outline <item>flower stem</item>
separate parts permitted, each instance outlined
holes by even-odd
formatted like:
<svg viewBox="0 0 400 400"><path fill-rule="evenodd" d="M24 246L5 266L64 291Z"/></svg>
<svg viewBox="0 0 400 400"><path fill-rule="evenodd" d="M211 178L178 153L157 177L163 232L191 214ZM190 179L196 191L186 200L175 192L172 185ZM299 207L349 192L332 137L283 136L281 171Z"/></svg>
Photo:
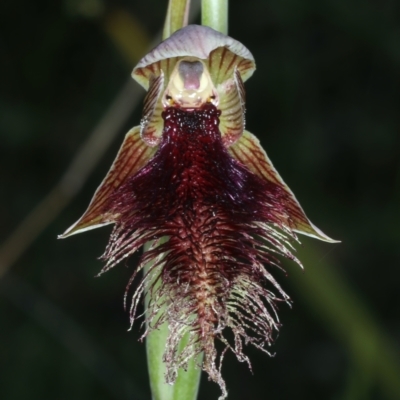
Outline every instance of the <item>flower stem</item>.
<svg viewBox="0 0 400 400"><path fill-rule="evenodd" d="M163 359L167 339L169 332L168 324L166 322L156 330L151 331L146 338L146 346L149 374L151 391L153 400L196 400L201 376L201 369L196 365L201 364L201 358L191 359L188 363L188 367L186 371L180 369L176 381L174 385L170 385L165 382L165 376L166 368ZM179 351L183 350L187 343L188 335L180 342ZM147 311L150 297L147 293L145 300L145 307ZM144 273L147 273L151 265L144 266ZM148 250L152 243L146 243L144 251ZM159 314L163 313L165 309L161 308ZM157 282L155 289L161 282Z"/></svg>
<svg viewBox="0 0 400 400"><path fill-rule="evenodd" d="M163 359L163 355L168 334L168 326L165 322L160 328L149 333L146 338L146 347L150 386L153 400L172 400L173 398L174 387L165 383L165 376L166 368ZM147 295L145 300L146 308L149 300ZM145 273L147 272L145 268Z"/></svg>
<svg viewBox="0 0 400 400"><path fill-rule="evenodd" d="M226 35L228 31L228 0L202 0L202 7L201 11L202 15L202 25L208 26Z"/></svg>
<svg viewBox="0 0 400 400"><path fill-rule="evenodd" d="M180 29L188 24L188 19L190 4L190 0L170 0L169 2L163 33L163 38L164 40L170 36L176 31Z"/></svg>

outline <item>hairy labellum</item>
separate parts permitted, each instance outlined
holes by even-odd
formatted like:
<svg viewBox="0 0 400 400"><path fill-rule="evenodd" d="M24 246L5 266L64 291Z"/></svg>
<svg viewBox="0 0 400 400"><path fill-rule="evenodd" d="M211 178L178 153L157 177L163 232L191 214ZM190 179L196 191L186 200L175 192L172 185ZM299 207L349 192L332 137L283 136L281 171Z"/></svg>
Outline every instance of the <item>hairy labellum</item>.
<svg viewBox="0 0 400 400"><path fill-rule="evenodd" d="M167 368L166 382L174 383L179 367L186 367L189 359L204 352L204 359L201 366L222 389L222 398L226 398L226 388L220 372L221 363L226 350L231 349L239 360L249 362L243 351L243 344L251 344L265 351L279 325L275 309L277 301L290 301L271 274L271 269L280 265L277 256L284 256L299 262L292 254L291 242L297 239L296 232L332 241L309 221L293 194L280 177L255 137L244 129L244 96L243 81L254 71L254 62L248 50L239 43L206 27L189 26L174 34L145 57L134 70L134 76L148 91L141 126L129 132L113 166L82 218L66 232L65 236L111 223L115 224L109 244L103 257L106 262L103 273L151 241L154 245L143 255L131 281L146 264L151 266L134 293L131 308L131 322L135 319L136 309L143 294L148 294L150 299L146 315L147 328L144 336L164 323L168 322L169 332L164 358ZM188 345L179 353L179 344L185 335L189 336ZM222 342L224 350L218 355L216 341Z"/></svg>
<svg viewBox="0 0 400 400"><path fill-rule="evenodd" d="M218 110L213 105L207 105L193 112L169 107L163 114L165 124L160 148L147 165L118 189L112 197L112 210L121 217L116 224L105 257L110 267L148 241L169 237L168 241L143 256L142 263L153 261L152 271L160 275L161 285L153 297L154 316L161 303L167 307L163 320L167 320L171 330L170 343L165 356L169 372L168 381L174 381L177 368L186 363L187 357L204 351L204 368L212 379L224 385L216 364L215 339L219 339L233 350L240 360L245 360L242 350L242 340L260 346L271 341L271 334L276 325L274 307L275 296L268 288L268 283L277 288L282 298L288 299L262 264L276 264L275 252L292 257L284 246L288 233L283 221L290 225L290 215L287 214L285 204L290 201L286 193L275 183L262 180L234 159L223 145L219 129ZM183 354L177 353L177 346L185 332L190 332L193 339ZM224 334L225 327L231 328L235 339L233 344L229 346ZM161 252L165 255L159 263L154 263ZM150 282L144 281L140 288L149 287ZM254 337L246 333L246 327L254 333Z"/></svg>

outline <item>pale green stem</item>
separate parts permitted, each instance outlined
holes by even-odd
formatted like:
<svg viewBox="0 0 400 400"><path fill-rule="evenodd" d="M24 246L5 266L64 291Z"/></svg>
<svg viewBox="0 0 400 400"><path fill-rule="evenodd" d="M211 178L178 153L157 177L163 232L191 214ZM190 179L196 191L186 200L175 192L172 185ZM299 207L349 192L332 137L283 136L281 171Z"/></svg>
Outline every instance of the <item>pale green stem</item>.
<svg viewBox="0 0 400 400"><path fill-rule="evenodd" d="M228 32L228 0L202 0L201 18L202 25L208 26L226 35Z"/></svg>
<svg viewBox="0 0 400 400"><path fill-rule="evenodd" d="M169 2L163 33L163 39L165 39L172 35L174 32L180 29L188 24L188 19L190 4L190 0L170 0Z"/></svg>
<svg viewBox="0 0 400 400"><path fill-rule="evenodd" d="M201 364L201 358L193 359L189 360L187 371L180 369L176 381L174 385L170 385L165 382L165 376L166 368L162 358L165 351L166 343L169 332L168 324L164 323L159 329L151 331L146 338L146 346L149 374L151 391L153 400L196 400L201 376L201 369L196 366L196 364ZM187 345L188 335L181 342L178 350L179 352ZM146 295L145 301L146 315L147 318L147 312L149 300L149 295ZM144 266L144 273L146 274L151 266L151 264ZM144 247L145 252L152 245L148 242ZM165 312L161 308L160 313ZM155 285L158 287L160 282Z"/></svg>
<svg viewBox="0 0 400 400"><path fill-rule="evenodd" d="M166 367L163 361L163 356L169 331L167 323L164 323L158 330L154 330L149 333L146 338L146 345L147 359L151 392L153 400L172 400L173 398L174 387L166 383L165 377ZM147 318L148 305L150 297L147 293L145 298L146 320ZM144 274L146 274L151 266L152 265L146 265L144 269ZM151 243L147 243L144 249L145 251L150 247Z"/></svg>

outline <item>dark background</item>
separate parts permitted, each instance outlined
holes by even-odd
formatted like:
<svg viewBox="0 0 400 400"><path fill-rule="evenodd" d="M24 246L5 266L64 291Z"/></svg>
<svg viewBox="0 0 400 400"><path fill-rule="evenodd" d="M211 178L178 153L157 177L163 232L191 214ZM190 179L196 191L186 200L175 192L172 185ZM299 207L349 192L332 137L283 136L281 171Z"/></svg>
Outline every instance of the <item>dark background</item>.
<svg viewBox="0 0 400 400"><path fill-rule="evenodd" d="M277 277L294 301L293 309L283 305L279 313L283 326L271 357L249 348L254 376L231 356L226 357L223 372L228 384L229 399L400 399L399 315L400 165L400 94L400 2L393 0L269 0L231 0L230 5L230 35L244 43L253 52L258 66L255 74L247 83L247 128L256 135L314 223L332 237L342 240L342 244L327 245L305 238L299 254L305 265L305 274L299 273L296 265L287 264L288 277L282 273ZM162 27L167 2L162 0L78 1L2 0L0 4L0 239L5 243L0 252L0 398L7 400L65 399L132 400L150 399L144 345L138 342L139 323L128 333L129 320L122 304L125 285L135 265L135 259L97 279L93 278L103 265L99 260L111 229L107 227L57 242L56 237L80 216L111 163L127 130L140 122L140 102L80 191L69 202L60 194L60 203L67 205L58 215L54 203L48 206L48 215L32 222L40 234L24 252L27 239L20 235L11 244L5 240L55 186L80 147L127 80L144 43L121 24L113 27L110 22L117 12L152 39ZM199 399L218 399L218 387L203 376ZM143 90L132 82L132 94Z"/></svg>

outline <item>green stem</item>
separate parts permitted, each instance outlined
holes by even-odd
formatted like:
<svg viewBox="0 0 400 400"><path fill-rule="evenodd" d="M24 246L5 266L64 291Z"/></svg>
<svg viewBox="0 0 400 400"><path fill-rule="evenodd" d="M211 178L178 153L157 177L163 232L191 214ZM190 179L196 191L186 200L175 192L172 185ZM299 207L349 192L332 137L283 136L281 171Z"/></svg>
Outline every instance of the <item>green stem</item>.
<svg viewBox="0 0 400 400"><path fill-rule="evenodd" d="M165 21L163 33L163 38L164 40L170 36L176 31L180 29L188 24L188 17L190 5L190 0L170 0Z"/></svg>
<svg viewBox="0 0 400 400"><path fill-rule="evenodd" d="M178 376L174 385L170 385L165 382L166 367L163 361L163 355L165 350L167 338L169 333L168 324L164 323L159 329L151 331L146 338L146 346L149 374L151 391L153 400L196 400L201 376L201 369L196 366L201 363L201 358L193 359L189 361L187 371L180 369L178 372ZM187 345L188 335L181 341L178 352L180 351ZM146 313L147 313L148 305L150 299L147 293L145 300ZM144 266L144 273L146 274L151 266L151 264ZM152 243L146 243L144 250L147 251ZM160 314L165 311L162 307L159 312ZM161 283L158 282L155 289Z"/></svg>
<svg viewBox="0 0 400 400"><path fill-rule="evenodd" d="M153 400L172 400L173 398L174 387L166 383L165 380L166 367L163 361L163 356L168 335L168 326L165 322L158 330L151 331L146 338L146 347L150 386ZM149 295L146 295L145 301L146 315L147 318L147 306L149 302ZM145 266L144 273L146 274L150 266Z"/></svg>
<svg viewBox="0 0 400 400"><path fill-rule="evenodd" d="M224 34L228 34L228 0L202 0L202 7L201 11L202 15L202 25L208 26Z"/></svg>

